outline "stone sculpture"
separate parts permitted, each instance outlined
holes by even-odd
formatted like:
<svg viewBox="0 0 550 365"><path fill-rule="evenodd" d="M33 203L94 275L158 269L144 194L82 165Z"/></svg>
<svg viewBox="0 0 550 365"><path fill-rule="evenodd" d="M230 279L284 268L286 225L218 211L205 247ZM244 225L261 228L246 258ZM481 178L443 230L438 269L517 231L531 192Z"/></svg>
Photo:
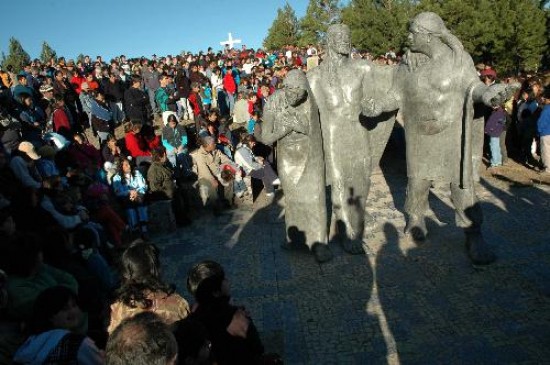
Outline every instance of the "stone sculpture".
<svg viewBox="0 0 550 365"><path fill-rule="evenodd" d="M322 139L318 108L311 92L305 73L300 70L292 70L287 75L283 83L284 88L275 92L268 100L264 110L260 139L263 143L271 144L278 140L277 151L278 172L285 195L285 219L287 235L285 244L290 248L304 244L313 251L318 262L324 262L332 259L332 254L328 247L327 220L327 214L325 194L325 165L322 144Z"/></svg>
<svg viewBox="0 0 550 365"><path fill-rule="evenodd" d="M361 120L362 103L363 99L385 94L391 87L394 67L375 66L369 61L350 58L351 48L351 36L349 27L342 24L330 25L327 34L327 44L328 56L322 63L307 74L311 89L319 108L326 168L327 183L330 191L331 207L333 215L331 236L338 238L347 252L354 254L363 254L362 241L365 224L369 219L365 207L370 185L370 177L373 165L377 163L389 136L394 120L393 116L389 117L390 122L370 127Z"/></svg>
<svg viewBox="0 0 550 365"><path fill-rule="evenodd" d="M473 104L480 101L489 106L500 104L514 92L513 88L497 85L487 86L480 81L470 56L464 49L460 41L448 30L439 15L427 11L417 15L411 23L408 37L409 47L395 75L394 87L388 94L378 98L365 99L363 105L364 115L376 116L383 112L400 109L403 116L405 128L408 182L405 209L407 220L406 232L417 241L425 240L427 233L425 217L428 206L428 194L433 181L442 181L450 184L451 196L455 208L457 225L464 228L468 256L474 264L489 264L496 259L482 236L481 227L483 215L475 195L472 165L472 134Z"/></svg>

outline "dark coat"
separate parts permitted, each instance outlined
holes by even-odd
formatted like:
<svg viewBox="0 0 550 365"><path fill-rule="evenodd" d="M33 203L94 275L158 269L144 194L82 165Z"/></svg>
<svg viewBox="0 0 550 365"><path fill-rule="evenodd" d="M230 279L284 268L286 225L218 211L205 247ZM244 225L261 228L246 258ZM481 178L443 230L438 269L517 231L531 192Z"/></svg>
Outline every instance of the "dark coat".
<svg viewBox="0 0 550 365"><path fill-rule="evenodd" d="M148 96L141 90L133 87L125 91L124 100L126 115L130 120L137 119L141 120L143 122L147 121L152 114L151 107Z"/></svg>

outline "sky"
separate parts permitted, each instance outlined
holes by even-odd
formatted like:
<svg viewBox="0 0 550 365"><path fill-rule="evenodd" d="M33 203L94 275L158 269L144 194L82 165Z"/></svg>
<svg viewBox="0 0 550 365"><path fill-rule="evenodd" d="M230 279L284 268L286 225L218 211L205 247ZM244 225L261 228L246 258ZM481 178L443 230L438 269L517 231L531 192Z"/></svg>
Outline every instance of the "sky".
<svg viewBox="0 0 550 365"><path fill-rule="evenodd" d="M230 32L250 48L259 48L277 14L277 9L284 6L286 0L76 0L24 0L24 5L15 0L9 0L1 4L3 16L0 25L0 50L8 54L9 38L15 36L32 58L39 58L43 41L47 42L56 51L57 55L75 59L80 53L94 57L100 55L107 59L123 54L129 57L175 54L185 51L197 52L212 47L216 50L224 48L218 43L227 39ZM304 16L307 6L308 0L287 0L299 17Z"/></svg>

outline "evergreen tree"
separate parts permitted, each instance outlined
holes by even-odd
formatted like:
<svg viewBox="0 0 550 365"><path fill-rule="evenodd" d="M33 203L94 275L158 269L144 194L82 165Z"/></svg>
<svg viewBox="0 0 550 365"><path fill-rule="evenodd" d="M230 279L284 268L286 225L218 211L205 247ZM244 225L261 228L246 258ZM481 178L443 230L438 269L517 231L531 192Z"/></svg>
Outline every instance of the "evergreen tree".
<svg viewBox="0 0 550 365"><path fill-rule="evenodd" d="M41 61L45 64L49 63L49 62L52 57L56 60L56 53L45 40L42 45L42 49L40 57Z"/></svg>
<svg viewBox="0 0 550 365"><path fill-rule="evenodd" d="M81 53L77 56L77 61L75 62L84 62L85 55Z"/></svg>
<svg viewBox="0 0 550 365"><path fill-rule="evenodd" d="M410 0L351 0L349 4L342 11L342 21L346 24L350 26L352 35L352 42L355 47L360 49L367 50L375 55L385 54L389 49L400 50L405 43L407 35L407 25L414 12L414 1Z"/></svg>
<svg viewBox="0 0 550 365"><path fill-rule="evenodd" d="M284 7L277 10L277 16L268 31L268 34L263 43L264 47L269 50L281 49L284 45L291 44L297 44L299 25L295 12L288 2L287 2Z"/></svg>
<svg viewBox="0 0 550 365"><path fill-rule="evenodd" d="M305 46L309 44L318 44L324 42L325 35L329 25L340 20L339 0L310 0L305 15L300 21L300 30L299 43L301 46Z"/></svg>
<svg viewBox="0 0 550 365"><path fill-rule="evenodd" d="M14 72L16 73L23 69L23 66L30 63L30 58L29 54L25 51L19 41L12 36L9 41L9 53L7 56L3 55L2 65L4 69L10 64L13 68Z"/></svg>

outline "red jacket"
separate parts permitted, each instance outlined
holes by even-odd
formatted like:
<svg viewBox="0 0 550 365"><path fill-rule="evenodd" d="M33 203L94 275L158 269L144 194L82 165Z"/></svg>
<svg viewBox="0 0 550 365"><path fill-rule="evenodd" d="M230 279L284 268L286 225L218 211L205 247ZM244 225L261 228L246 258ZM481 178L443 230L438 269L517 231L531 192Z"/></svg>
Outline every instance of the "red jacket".
<svg viewBox="0 0 550 365"><path fill-rule="evenodd" d="M71 130L69 119L64 109L65 108L58 108L54 110L52 119L54 131L58 133L65 131L70 132Z"/></svg>
<svg viewBox="0 0 550 365"><path fill-rule="evenodd" d="M81 84L87 80L84 77L80 76L73 76L70 81L71 84L77 93L78 94L82 93L81 92Z"/></svg>
<svg viewBox="0 0 550 365"><path fill-rule="evenodd" d="M125 136L125 141L126 147L130 155L135 158L142 156L151 156L151 146L144 137L144 136L139 133L135 134L131 132L127 132Z"/></svg>
<svg viewBox="0 0 550 365"><path fill-rule="evenodd" d="M227 72L223 79L223 86L226 91L231 94L235 94L237 87L234 79L231 73L232 72Z"/></svg>
<svg viewBox="0 0 550 365"><path fill-rule="evenodd" d="M201 113L202 101L199 95L198 96L195 92L191 92L189 95L188 99L193 109L193 112L195 116L199 116Z"/></svg>

